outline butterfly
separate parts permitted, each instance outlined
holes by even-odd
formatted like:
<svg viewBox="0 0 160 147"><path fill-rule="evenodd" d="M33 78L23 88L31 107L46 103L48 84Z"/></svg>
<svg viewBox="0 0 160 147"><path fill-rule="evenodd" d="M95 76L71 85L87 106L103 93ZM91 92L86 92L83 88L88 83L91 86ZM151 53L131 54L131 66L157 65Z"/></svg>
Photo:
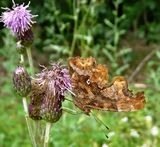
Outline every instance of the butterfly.
<svg viewBox="0 0 160 147"><path fill-rule="evenodd" d="M118 112L122 111L125 112L135 111L144 108L145 104L145 99L144 92L139 92L135 94L130 90L128 88L128 83L126 79L122 76L113 77L112 82L109 82L108 67L107 69L106 65L101 64L97 64L95 58L91 57L86 58L76 57L71 57L73 58L69 58L68 65L69 63L69 70L71 78L72 86L72 90L74 94L74 96L73 100L74 104L86 114L87 114L88 116L92 109L103 110Z"/></svg>

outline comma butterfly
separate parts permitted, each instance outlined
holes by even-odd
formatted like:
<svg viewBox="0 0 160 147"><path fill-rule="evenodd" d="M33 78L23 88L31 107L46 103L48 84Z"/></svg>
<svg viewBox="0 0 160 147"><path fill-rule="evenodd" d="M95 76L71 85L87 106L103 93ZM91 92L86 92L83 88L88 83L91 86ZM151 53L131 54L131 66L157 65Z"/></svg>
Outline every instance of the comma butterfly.
<svg viewBox="0 0 160 147"><path fill-rule="evenodd" d="M128 89L128 83L126 79L122 76L120 76L114 77L111 83L109 83L108 69L105 65L99 64L97 64L95 59L91 57L87 58L75 57L73 57L69 59L69 69L73 88L73 92L75 95L73 100L75 105L80 108L83 112L89 115L92 109L96 109L103 110L113 111L117 112L122 111L126 112L138 110L144 108L145 102L144 92L139 92L134 95L131 90Z"/></svg>

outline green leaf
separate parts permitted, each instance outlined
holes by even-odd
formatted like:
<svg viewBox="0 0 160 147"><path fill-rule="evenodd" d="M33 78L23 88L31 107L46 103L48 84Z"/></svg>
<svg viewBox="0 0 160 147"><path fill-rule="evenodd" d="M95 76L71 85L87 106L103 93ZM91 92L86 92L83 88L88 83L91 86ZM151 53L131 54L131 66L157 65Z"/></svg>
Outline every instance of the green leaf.
<svg viewBox="0 0 160 147"><path fill-rule="evenodd" d="M102 50L102 51L107 58L112 62L114 62L115 61L113 56L112 55L111 51L110 53L106 48Z"/></svg>
<svg viewBox="0 0 160 147"><path fill-rule="evenodd" d="M113 28L114 27L114 23L113 25L112 22L110 20L106 19L105 18L104 22L108 27Z"/></svg>

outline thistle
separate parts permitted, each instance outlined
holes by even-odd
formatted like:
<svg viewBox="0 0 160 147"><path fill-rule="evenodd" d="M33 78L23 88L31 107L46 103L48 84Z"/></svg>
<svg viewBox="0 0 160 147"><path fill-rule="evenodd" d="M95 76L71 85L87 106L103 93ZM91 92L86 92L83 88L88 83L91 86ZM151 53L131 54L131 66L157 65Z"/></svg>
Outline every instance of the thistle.
<svg viewBox="0 0 160 147"><path fill-rule="evenodd" d="M37 111L39 108L40 112L36 114L40 114L41 117L48 122L54 123L54 122L58 121L62 114L62 109L61 107L64 100L65 92L71 90L71 81L69 75L68 70L60 65L61 64L52 64L52 65L51 69L44 68L41 73L37 74L37 76L34 80L39 82L37 82L39 86L32 86L35 87L40 87L36 89L38 90L34 90L34 94L35 93L34 95L32 90L32 94L31 101L32 106L35 106L35 108L37 107ZM41 102L37 105L37 101L38 101L41 100ZM37 95L41 96L38 99Z"/></svg>
<svg viewBox="0 0 160 147"><path fill-rule="evenodd" d="M36 78L38 79L32 79L32 88L30 96L30 102L28 110L29 108L29 114L30 118L32 118L34 120L38 120L42 119L41 115L40 114L41 109L42 101L43 98L45 93L46 87L45 81L41 81L43 80Z"/></svg>
<svg viewBox="0 0 160 147"><path fill-rule="evenodd" d="M33 119L34 120L41 120L42 118L40 114L40 109L41 109L38 104L35 105L31 103L30 105L29 103L28 109L29 113L29 117Z"/></svg>
<svg viewBox="0 0 160 147"><path fill-rule="evenodd" d="M41 112L42 118L48 122L53 123L57 122L60 118L62 114L62 102L64 99L64 97L63 96L59 97L56 97L56 94L55 96L50 93L52 92L48 91L45 96L43 100L43 102L41 108Z"/></svg>
<svg viewBox="0 0 160 147"><path fill-rule="evenodd" d="M4 26L10 29L17 38L18 40L25 41L29 42L33 40L33 34L31 30L32 24L36 23L34 22L36 21L32 21L33 18L37 16L38 15L32 15L30 10L27 10L30 4L30 1L25 7L24 3L20 5L14 3L14 1L13 0L13 5L12 9L6 8L2 8L7 11L3 12L0 18L0 21L4 23Z"/></svg>
<svg viewBox="0 0 160 147"><path fill-rule="evenodd" d="M20 95L24 97L28 95L30 93L31 89L31 79L29 75L26 70L22 67L18 66L14 72L13 75L13 82L16 92Z"/></svg>

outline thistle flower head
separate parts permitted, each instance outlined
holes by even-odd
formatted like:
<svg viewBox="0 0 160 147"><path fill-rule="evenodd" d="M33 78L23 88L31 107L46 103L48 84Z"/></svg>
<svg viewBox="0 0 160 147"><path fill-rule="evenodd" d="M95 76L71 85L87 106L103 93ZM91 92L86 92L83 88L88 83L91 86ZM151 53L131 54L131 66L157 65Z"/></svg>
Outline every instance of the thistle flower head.
<svg viewBox="0 0 160 147"><path fill-rule="evenodd" d="M41 107L44 95L45 95L46 88L46 84L41 81L41 79L32 79L31 85L32 83L32 89L30 95L30 102L28 110L29 108L29 114L30 118L32 118L34 120L38 120L42 119L40 112L41 111Z"/></svg>
<svg viewBox="0 0 160 147"><path fill-rule="evenodd" d="M45 79L47 83L47 87L46 92L44 96L43 101L41 108L41 112L42 116L43 119L49 122L55 122L59 120L62 114L62 110L61 105L62 107L62 102L64 99L65 92L71 89L71 81L69 75L69 73L67 69L63 67L58 63L59 64L52 64L51 63L52 67L51 69L44 68L44 70L38 75L41 79Z"/></svg>
<svg viewBox="0 0 160 147"><path fill-rule="evenodd" d="M32 15L30 10L27 10L28 6L29 8L30 1L25 7L24 3L20 5L14 3L14 2L13 0L13 5L12 9L6 8L2 8L6 10L6 11L2 13L0 20L0 21L4 23L4 26L10 29L11 29L12 32L19 38L23 38L23 35L24 37L26 33L27 35L29 34L25 32L29 32L27 31L31 30L32 24L36 22L32 21L33 18L37 16L36 15ZM28 35L31 36L33 35Z"/></svg>
<svg viewBox="0 0 160 147"><path fill-rule="evenodd" d="M65 92L67 91L71 91L71 82L68 70L62 66L58 63L54 64L50 64L53 66L49 69L45 67L44 68L41 73L40 73L36 75L37 77L33 80L36 81L36 84L32 86L33 91L32 89L31 102L32 106L30 106L31 110L30 116L33 116L33 114L35 119L39 114L42 118L43 119L49 122L53 123L59 120L62 114L62 110L61 105L62 107L62 101L64 100ZM34 113L32 113L32 110L36 110L36 112L37 113ZM36 114L36 117L35 116L35 114Z"/></svg>
<svg viewBox="0 0 160 147"><path fill-rule="evenodd" d="M43 83L47 83L47 91L52 93L55 97L55 95L64 96L64 95L66 91L70 91L71 89L71 80L69 75L69 71L61 65L59 64L61 63L51 63L52 66L51 69L44 68L41 73L37 74L37 76L41 81Z"/></svg>
<svg viewBox="0 0 160 147"><path fill-rule="evenodd" d="M31 80L29 75L26 70L22 67L19 66L19 68L18 66L14 72L13 77L13 82L15 89L19 95L24 96L26 96L30 93L31 89Z"/></svg>

